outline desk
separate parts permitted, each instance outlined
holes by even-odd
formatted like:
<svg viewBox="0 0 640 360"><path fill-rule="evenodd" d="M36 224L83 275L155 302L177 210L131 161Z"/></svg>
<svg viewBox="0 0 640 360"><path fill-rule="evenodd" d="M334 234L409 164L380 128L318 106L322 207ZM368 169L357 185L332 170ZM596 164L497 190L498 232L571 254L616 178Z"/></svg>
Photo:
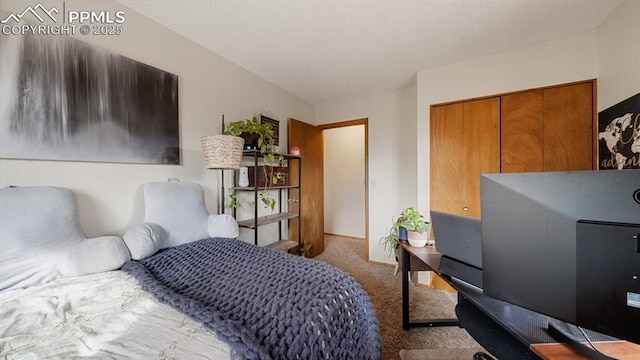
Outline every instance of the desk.
<svg viewBox="0 0 640 360"><path fill-rule="evenodd" d="M553 322L567 332L576 337L581 337L575 327L538 313L486 296L477 288L455 278L450 272L455 271L454 275L463 272L468 280L470 275L472 283L478 281L476 268L443 256L432 247L415 248L401 241L403 301L403 328L407 330L413 327L456 325L462 326L486 349L500 359L587 359L565 344L559 343L545 331L549 323ZM411 321L409 317L409 272L412 260L419 262L449 283L458 291L458 304L456 308L457 319L439 319ZM591 331L585 330L590 338L596 342L599 349L619 359L640 359L640 345L620 340ZM458 265L451 266L454 262Z"/></svg>
<svg viewBox="0 0 640 360"><path fill-rule="evenodd" d="M409 274L411 267L411 258L416 259L426 266L422 268L426 271L433 271L440 276L444 276L439 273L441 254L437 252L433 246L427 246L420 248L411 247L405 240L400 242L402 249L401 253L402 259L402 319L403 329L407 330L416 327L454 326L460 326L457 318L442 319L411 320L409 312ZM451 281L445 277L446 282Z"/></svg>

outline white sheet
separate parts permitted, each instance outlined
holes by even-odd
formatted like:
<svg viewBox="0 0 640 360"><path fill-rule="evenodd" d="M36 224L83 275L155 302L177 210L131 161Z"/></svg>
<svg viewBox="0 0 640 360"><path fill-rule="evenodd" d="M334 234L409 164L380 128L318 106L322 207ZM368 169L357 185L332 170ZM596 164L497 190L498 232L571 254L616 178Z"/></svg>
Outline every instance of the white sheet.
<svg viewBox="0 0 640 360"><path fill-rule="evenodd" d="M159 302L140 288L135 279L120 270L64 279L47 284L0 293L0 359L66 359L85 358L108 359L230 359L230 347L197 322L166 305Z"/></svg>

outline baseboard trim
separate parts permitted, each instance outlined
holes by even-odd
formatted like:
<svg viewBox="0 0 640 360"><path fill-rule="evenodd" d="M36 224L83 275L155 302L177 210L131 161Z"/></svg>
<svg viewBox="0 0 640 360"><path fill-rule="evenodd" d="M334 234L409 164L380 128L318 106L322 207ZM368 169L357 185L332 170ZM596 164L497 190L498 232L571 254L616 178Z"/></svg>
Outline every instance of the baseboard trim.
<svg viewBox="0 0 640 360"><path fill-rule="evenodd" d="M337 234L331 233L326 233L325 231L324 235L327 236L333 236L345 238L362 241L365 241L365 238L361 237L352 236L348 235Z"/></svg>

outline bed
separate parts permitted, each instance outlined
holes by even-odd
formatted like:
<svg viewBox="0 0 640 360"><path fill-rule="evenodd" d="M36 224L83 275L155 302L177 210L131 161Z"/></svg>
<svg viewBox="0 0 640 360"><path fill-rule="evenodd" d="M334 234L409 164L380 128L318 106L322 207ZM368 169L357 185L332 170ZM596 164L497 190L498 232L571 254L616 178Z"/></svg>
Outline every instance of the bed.
<svg viewBox="0 0 640 360"><path fill-rule="evenodd" d="M0 359L59 359L82 358L136 359L381 359L381 349L377 320L368 295L348 274L321 262L260 247L237 240L237 224L231 219L206 213L200 186L189 184L152 183L144 186L145 213L141 222L133 227L122 237L86 238L78 226L73 193L65 189L47 187L0 189L0 216L8 216L0 224L0 241L6 250L0 256ZM72 224L73 232L58 224L64 222ZM52 198L62 194L64 204ZM45 224L40 231L34 220ZM55 240L62 233L65 241ZM193 211L194 198L199 209ZM26 213L30 221L23 221ZM167 198L178 201L167 203ZM29 266L38 268L24 271Z"/></svg>

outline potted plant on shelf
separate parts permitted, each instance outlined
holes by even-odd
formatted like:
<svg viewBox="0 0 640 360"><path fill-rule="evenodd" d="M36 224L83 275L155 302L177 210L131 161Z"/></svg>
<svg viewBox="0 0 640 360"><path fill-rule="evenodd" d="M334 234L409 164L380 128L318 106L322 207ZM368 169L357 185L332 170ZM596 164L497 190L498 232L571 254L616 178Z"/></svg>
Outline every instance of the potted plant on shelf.
<svg viewBox="0 0 640 360"><path fill-rule="evenodd" d="M274 211L276 202L269 190L271 189L274 165L275 166L284 164L284 157L275 152L275 139L273 131L270 124L266 123L261 123L254 115L251 119L240 121L230 122L226 127L223 134L233 136L240 138L243 136L248 139L252 139L252 136L258 136L255 141L257 148L256 150L260 152L263 157L264 164L263 169L265 177L265 189L260 191L259 197L264 206ZM238 205L236 197L236 206ZM242 151L240 157L242 156Z"/></svg>
<svg viewBox="0 0 640 360"><path fill-rule="evenodd" d="M239 137L244 137L252 143L255 142L258 150L264 157L265 162L273 163L277 160L279 160L275 152L275 140L273 130L270 123L261 123L254 115L252 119L230 122L226 127L223 134L227 135L231 135ZM256 140L254 140L254 136L258 136Z"/></svg>

